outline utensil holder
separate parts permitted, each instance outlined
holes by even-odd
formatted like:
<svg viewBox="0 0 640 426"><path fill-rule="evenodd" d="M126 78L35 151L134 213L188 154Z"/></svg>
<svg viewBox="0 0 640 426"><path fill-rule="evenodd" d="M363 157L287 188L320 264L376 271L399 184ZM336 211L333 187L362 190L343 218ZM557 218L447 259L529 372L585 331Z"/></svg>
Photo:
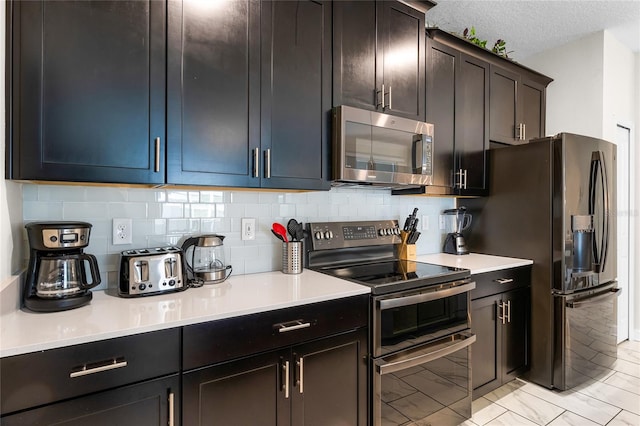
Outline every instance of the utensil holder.
<svg viewBox="0 0 640 426"><path fill-rule="evenodd" d="M398 258L402 260L416 260L416 244L407 244L407 240L410 234L402 230L400 235L402 243L398 245L397 244Z"/></svg>
<svg viewBox="0 0 640 426"><path fill-rule="evenodd" d="M302 241L296 241L294 242L286 242L282 244L282 272L286 274L299 274L303 272L303 245Z"/></svg>

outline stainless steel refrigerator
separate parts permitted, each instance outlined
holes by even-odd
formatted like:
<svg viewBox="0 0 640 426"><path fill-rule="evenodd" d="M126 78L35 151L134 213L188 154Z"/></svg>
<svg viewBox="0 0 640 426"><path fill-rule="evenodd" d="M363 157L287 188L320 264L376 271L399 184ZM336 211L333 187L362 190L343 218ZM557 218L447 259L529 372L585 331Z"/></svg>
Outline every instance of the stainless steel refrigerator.
<svg viewBox="0 0 640 426"><path fill-rule="evenodd" d="M528 144L492 149L489 154L489 175L490 195L485 198L460 201L473 214L474 220L467 239L471 251L497 255L533 259L532 267L529 380L544 386L564 390L606 373L616 359L617 305L616 223L616 146L606 141L562 132L556 136L533 140Z"/></svg>

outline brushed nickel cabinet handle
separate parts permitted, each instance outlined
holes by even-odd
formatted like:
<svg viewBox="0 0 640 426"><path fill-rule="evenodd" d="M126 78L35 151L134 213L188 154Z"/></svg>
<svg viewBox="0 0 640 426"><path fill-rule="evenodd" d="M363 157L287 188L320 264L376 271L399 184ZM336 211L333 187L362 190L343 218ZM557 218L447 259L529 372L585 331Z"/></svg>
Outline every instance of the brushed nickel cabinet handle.
<svg viewBox="0 0 640 426"><path fill-rule="evenodd" d="M299 320L291 321L291 322L275 324L273 327L277 329L279 333L283 333L310 327L312 322L302 322L305 321L301 319Z"/></svg>
<svg viewBox="0 0 640 426"><path fill-rule="evenodd" d="M506 305L506 321L509 323L511 323L511 301L509 300Z"/></svg>
<svg viewBox="0 0 640 426"><path fill-rule="evenodd" d="M154 172L159 172L160 170L160 137L156 137L154 141L155 145L155 159Z"/></svg>
<svg viewBox="0 0 640 426"><path fill-rule="evenodd" d="M264 154L265 168L265 178L271 178L271 151L270 149L266 149Z"/></svg>
<svg viewBox="0 0 640 426"><path fill-rule="evenodd" d="M253 177L257 178L258 176L259 178L259 148L254 148L253 151Z"/></svg>
<svg viewBox="0 0 640 426"><path fill-rule="evenodd" d="M299 369L299 392L300 394L304 393L304 364L303 357L300 357L298 361L297 362Z"/></svg>
<svg viewBox="0 0 640 426"><path fill-rule="evenodd" d="M86 363L80 370L71 372L69 375L70 378L74 378L84 376L115 369L122 368L127 366L127 361L114 359L108 362L108 363L91 368L87 368Z"/></svg>
<svg viewBox="0 0 640 426"><path fill-rule="evenodd" d="M290 364L289 361L285 361L284 366L283 365L285 375L284 382L284 384L285 398L288 399L290 390L289 385L289 368Z"/></svg>
<svg viewBox="0 0 640 426"><path fill-rule="evenodd" d="M170 391L168 399L169 405L169 413L168 426L174 426L175 422L174 421L175 414L174 403L174 393Z"/></svg>
<svg viewBox="0 0 640 426"><path fill-rule="evenodd" d="M523 140L526 140L526 123L524 123L522 124L523 132L522 130L523 136Z"/></svg>
<svg viewBox="0 0 640 426"><path fill-rule="evenodd" d="M497 278L499 279L495 279L494 281L500 284L506 284L511 283L515 280L512 278Z"/></svg>

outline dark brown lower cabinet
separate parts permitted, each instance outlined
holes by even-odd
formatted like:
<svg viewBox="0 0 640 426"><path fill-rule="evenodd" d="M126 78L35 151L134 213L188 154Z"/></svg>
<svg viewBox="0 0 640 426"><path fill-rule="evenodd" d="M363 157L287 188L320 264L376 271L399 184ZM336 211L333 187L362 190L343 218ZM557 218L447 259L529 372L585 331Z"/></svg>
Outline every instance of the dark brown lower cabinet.
<svg viewBox="0 0 640 426"><path fill-rule="evenodd" d="M472 317L472 330L476 337L476 341L472 348L472 375L473 397L475 399L493 390L524 373L529 368L529 345L530 289L525 280L518 282L517 276L510 278L497 278L496 281L513 280L508 282L514 289L483 297L473 299L471 303ZM482 285L482 280L476 279L476 286Z"/></svg>
<svg viewBox="0 0 640 426"><path fill-rule="evenodd" d="M94 426L154 426L179 425L180 413L179 374L138 384L92 394L3 417L0 422L3 426L48 425L81 426L89 425ZM46 391L34 389L34 392Z"/></svg>
<svg viewBox="0 0 640 426"><path fill-rule="evenodd" d="M366 329L360 329L351 332L236 360L221 363L187 372L183 375L183 425L247 425L251 424L270 425L365 425L367 420L366 385L367 364L366 357Z"/></svg>

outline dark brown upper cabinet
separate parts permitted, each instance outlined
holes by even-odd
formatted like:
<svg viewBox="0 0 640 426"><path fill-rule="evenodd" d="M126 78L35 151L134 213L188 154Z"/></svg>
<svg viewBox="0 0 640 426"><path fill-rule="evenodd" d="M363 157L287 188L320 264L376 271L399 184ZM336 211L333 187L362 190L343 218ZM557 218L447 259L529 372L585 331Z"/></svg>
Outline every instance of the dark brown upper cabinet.
<svg viewBox="0 0 640 426"><path fill-rule="evenodd" d="M165 35L166 7L163 2L149 1L61 1L49 2L30 1L8 3L9 43L8 86L7 177L12 179L107 182L163 183L165 179Z"/></svg>
<svg viewBox="0 0 640 426"><path fill-rule="evenodd" d="M168 149L167 182L179 184L308 189L328 189L331 58L331 4L323 1L279 2L234 1L211 4L204 2L169 2L168 107Z"/></svg>
<svg viewBox="0 0 640 426"><path fill-rule="evenodd" d="M334 3L333 56L334 65L333 90L333 106L348 105L365 109L379 111L422 121L425 119L425 46L424 39L425 13L401 3L393 1L339 1Z"/></svg>
<svg viewBox="0 0 640 426"><path fill-rule="evenodd" d="M547 77L524 68L519 69L515 64L508 68L491 64L491 100L490 141L508 144L518 144L527 143L528 140L545 136L546 87L552 80Z"/></svg>
<svg viewBox="0 0 640 426"><path fill-rule="evenodd" d="M439 30L428 30L426 39L427 51L426 94L426 121L434 124L433 165L433 185L415 190L400 190L393 193L421 193L443 195L485 195L487 190L486 153L489 141L489 63L466 53L457 47L462 42L457 38Z"/></svg>

